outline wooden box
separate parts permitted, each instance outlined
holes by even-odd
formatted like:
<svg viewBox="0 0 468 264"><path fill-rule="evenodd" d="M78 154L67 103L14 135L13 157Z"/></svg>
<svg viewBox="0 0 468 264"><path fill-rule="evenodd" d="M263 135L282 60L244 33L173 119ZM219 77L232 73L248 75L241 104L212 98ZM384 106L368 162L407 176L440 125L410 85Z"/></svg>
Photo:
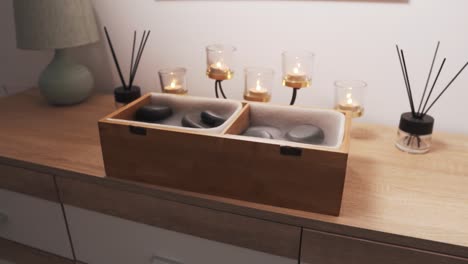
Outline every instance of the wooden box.
<svg viewBox="0 0 468 264"><path fill-rule="evenodd" d="M327 116L324 121L330 123L330 117L338 118L341 122L341 135L334 146L330 147L290 142L282 140L262 139L240 136L254 118L268 119L268 113L257 117L255 111L261 112L262 107L267 109L270 104L256 104L244 103L241 111L235 114L224 130L215 134L209 134L201 130L190 130L180 127L172 127L132 121L136 111L141 106L152 102L152 97L158 94L147 94L136 101L118 110L99 121L100 138L105 166L107 176L188 191L242 200L281 207L333 215L339 215L346 171L349 145L349 134L351 119L349 114L328 110L317 110L305 108L285 106L271 106L279 108L271 110L269 115L281 120L281 112L294 117L296 111L303 116L304 120L312 120L322 114ZM284 118L292 122L293 118Z"/></svg>

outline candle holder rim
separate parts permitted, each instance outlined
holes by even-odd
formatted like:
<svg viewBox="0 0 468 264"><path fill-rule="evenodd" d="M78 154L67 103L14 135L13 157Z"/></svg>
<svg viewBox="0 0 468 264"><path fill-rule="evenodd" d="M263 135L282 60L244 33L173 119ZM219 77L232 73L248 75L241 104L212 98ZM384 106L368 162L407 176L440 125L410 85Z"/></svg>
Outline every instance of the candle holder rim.
<svg viewBox="0 0 468 264"><path fill-rule="evenodd" d="M211 44L206 46L206 51L218 52L221 51L229 50L233 52L237 50L237 48L235 46L226 44Z"/></svg>
<svg viewBox="0 0 468 264"><path fill-rule="evenodd" d="M338 80L334 82L335 87L340 88L348 89L349 88L355 88L360 89L367 88L368 85L367 82L366 82L362 80ZM359 84L358 85L354 85L348 84L350 85L345 85L345 83Z"/></svg>
<svg viewBox="0 0 468 264"><path fill-rule="evenodd" d="M169 74L173 72L176 73L186 73L187 71L187 69L183 67L175 67L171 68L163 68L157 71L161 74Z"/></svg>
<svg viewBox="0 0 468 264"><path fill-rule="evenodd" d="M300 49L296 50L286 50L282 52L283 57L284 56L288 55L292 56L296 56L300 57L306 55L306 56L315 57L316 55L315 53L309 50L303 50Z"/></svg>

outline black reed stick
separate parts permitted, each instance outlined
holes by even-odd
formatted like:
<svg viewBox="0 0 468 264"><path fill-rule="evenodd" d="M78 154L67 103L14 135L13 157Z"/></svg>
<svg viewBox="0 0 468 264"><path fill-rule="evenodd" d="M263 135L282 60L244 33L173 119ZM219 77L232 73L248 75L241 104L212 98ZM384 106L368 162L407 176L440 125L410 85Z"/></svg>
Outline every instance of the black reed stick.
<svg viewBox="0 0 468 264"><path fill-rule="evenodd" d="M423 114L425 110L428 102L435 86L446 61L446 58L443 59L445 60L443 60L437 75L430 90L425 103L421 111L422 111ZM425 115L420 113L419 118L421 118Z"/></svg>
<svg viewBox="0 0 468 264"><path fill-rule="evenodd" d="M119 63L114 50L109 34L106 27L104 27L105 32L108 43L110 47L114 62L118 71L119 76L124 89L129 89L129 88L126 84L123 76L122 73Z"/></svg>
<svg viewBox="0 0 468 264"><path fill-rule="evenodd" d="M425 96L430 79L430 78L432 74L433 68L438 52L440 44L440 41L438 41L434 55L430 69L426 83L423 94L421 98L419 106L417 111L417 115L421 115L420 110L421 112L421 107Z"/></svg>
<svg viewBox="0 0 468 264"><path fill-rule="evenodd" d="M134 68L133 73L132 79L130 81L130 85L132 85L136 75L140 62L142 56L148 39L151 32L150 29L146 35L146 38L145 38L141 48L141 50L137 56L137 57Z"/></svg>
<svg viewBox="0 0 468 264"><path fill-rule="evenodd" d="M468 61L455 76L444 89L436 98L433 102L424 113L422 116L423 118L427 113L439 99L444 93L458 77L463 71L467 66L468 65Z"/></svg>
<svg viewBox="0 0 468 264"><path fill-rule="evenodd" d="M397 44L396 46L397 52L401 68L405 84L408 98L409 100L410 107L412 107L412 103L410 99L410 95L408 87L408 83L407 76L405 72L405 67L404 69L403 61L401 55L400 50Z"/></svg>
<svg viewBox="0 0 468 264"><path fill-rule="evenodd" d="M294 105L294 104L296 100L297 94L297 90L299 89L293 88L293 92L292 97L290 103L290 105Z"/></svg>
<svg viewBox="0 0 468 264"><path fill-rule="evenodd" d="M133 71L134 57L135 50L136 34L136 29L134 32L133 40L132 51L131 57L130 70L129 75L129 79L130 81L131 77Z"/></svg>
<svg viewBox="0 0 468 264"><path fill-rule="evenodd" d="M416 117L415 109L414 107L414 103L412 95L411 87L409 78L407 68L405 59L404 52L405 51L401 50L401 54L403 62L404 68L404 70L408 84L409 97L412 113L413 117Z"/></svg>
<svg viewBox="0 0 468 264"><path fill-rule="evenodd" d="M215 83L215 94L216 98L219 98L218 89L218 82L220 81L216 80Z"/></svg>
<svg viewBox="0 0 468 264"><path fill-rule="evenodd" d="M228 99L227 98L223 90L222 85L222 81L220 80L219 79L218 83L220 91L224 99Z"/></svg>
<svg viewBox="0 0 468 264"><path fill-rule="evenodd" d="M138 49L136 55L135 60L133 64L132 72L130 74L130 79L129 81L133 86L134 76L136 73L136 64L138 63L138 59L141 51L146 34L146 30L144 30L142 37L140 41Z"/></svg>

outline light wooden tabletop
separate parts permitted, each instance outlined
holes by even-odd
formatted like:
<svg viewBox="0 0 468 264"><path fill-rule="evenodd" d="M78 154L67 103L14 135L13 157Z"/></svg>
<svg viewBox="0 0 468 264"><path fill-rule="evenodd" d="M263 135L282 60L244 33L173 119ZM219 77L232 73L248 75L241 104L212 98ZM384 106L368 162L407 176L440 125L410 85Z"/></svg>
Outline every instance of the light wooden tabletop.
<svg viewBox="0 0 468 264"><path fill-rule="evenodd" d="M396 136L396 127L364 124L353 124L351 144L341 216L335 217L220 198L216 201L265 212L261 217L294 224L307 224L306 219L329 224L339 224L334 230L339 230L343 226L347 226L455 245L468 249L468 136L442 133L434 133L433 149L426 155L412 155L401 152L394 147L393 142ZM112 95L97 94L82 104L69 107L53 107L46 104L40 97L37 90L31 90L24 93L0 99L0 157L24 161L99 177L105 176L99 141L97 121L114 110Z"/></svg>

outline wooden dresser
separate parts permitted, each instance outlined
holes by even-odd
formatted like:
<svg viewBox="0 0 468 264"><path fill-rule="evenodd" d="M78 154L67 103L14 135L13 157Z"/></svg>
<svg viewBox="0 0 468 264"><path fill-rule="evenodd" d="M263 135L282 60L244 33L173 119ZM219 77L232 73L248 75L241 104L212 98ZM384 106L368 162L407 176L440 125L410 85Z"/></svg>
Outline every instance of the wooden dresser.
<svg viewBox="0 0 468 264"><path fill-rule="evenodd" d="M411 155L398 151L393 145L397 127L353 123L351 145L341 215L337 217L316 214L212 196L106 178L100 149L97 120L114 110L112 95L97 94L82 104L69 107L49 107L40 97L37 90L31 90L20 94L0 99L0 211L0 263L71 263L75 260L84 263L161 263L166 264L191 263L318 263L329 264L352 263L408 263L468 263L468 136L442 133L435 133L433 150L425 155Z"/></svg>

